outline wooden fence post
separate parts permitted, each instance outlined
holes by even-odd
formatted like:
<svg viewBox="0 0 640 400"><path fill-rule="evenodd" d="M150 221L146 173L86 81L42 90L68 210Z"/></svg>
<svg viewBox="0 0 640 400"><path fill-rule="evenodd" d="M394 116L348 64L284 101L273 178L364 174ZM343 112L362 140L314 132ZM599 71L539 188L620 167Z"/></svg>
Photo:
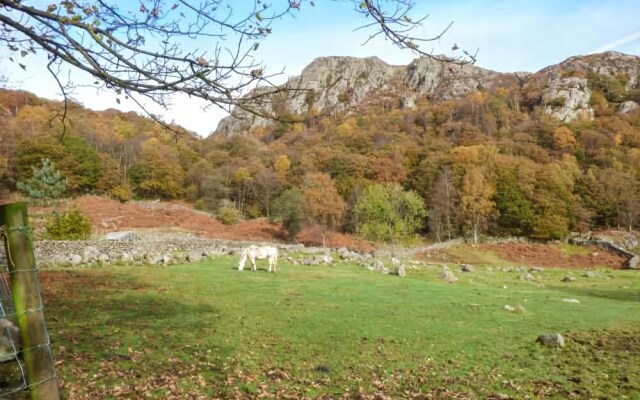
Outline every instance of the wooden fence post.
<svg viewBox="0 0 640 400"><path fill-rule="evenodd" d="M34 253L31 240L31 233L28 229L27 209L25 204L20 202L0 205L0 231L5 237L4 241L11 281L11 287L18 327L21 335L24 362L27 375L27 379L31 400L59 400L59 388L49 339L44 319L44 314L39 287Z"/></svg>

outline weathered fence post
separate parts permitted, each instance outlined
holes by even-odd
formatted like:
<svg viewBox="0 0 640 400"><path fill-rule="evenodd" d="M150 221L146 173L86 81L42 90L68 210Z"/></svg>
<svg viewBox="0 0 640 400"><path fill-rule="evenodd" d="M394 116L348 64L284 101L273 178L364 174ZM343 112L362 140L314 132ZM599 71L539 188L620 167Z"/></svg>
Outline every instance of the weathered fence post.
<svg viewBox="0 0 640 400"><path fill-rule="evenodd" d="M43 306L39 287L34 253L31 240L31 233L28 229L28 221L26 205L22 203L11 203L0 206L0 233L6 237L4 241L11 281L11 287L18 327L21 335L24 362L27 375L27 380L32 400L59 400L59 391L54 362L50 347L50 343L44 319Z"/></svg>

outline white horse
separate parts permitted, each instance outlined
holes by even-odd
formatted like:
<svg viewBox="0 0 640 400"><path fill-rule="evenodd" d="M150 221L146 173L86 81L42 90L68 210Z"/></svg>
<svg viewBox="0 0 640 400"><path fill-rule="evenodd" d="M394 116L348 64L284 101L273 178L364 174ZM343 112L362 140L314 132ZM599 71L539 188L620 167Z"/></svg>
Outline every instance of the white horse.
<svg viewBox="0 0 640 400"><path fill-rule="evenodd" d="M238 271L243 271L247 258L249 258L252 264L252 270L255 271L257 270L256 265L256 259L268 259L268 272L277 272L278 256L278 251L276 247L270 246L261 246L251 245L242 251L238 267Z"/></svg>

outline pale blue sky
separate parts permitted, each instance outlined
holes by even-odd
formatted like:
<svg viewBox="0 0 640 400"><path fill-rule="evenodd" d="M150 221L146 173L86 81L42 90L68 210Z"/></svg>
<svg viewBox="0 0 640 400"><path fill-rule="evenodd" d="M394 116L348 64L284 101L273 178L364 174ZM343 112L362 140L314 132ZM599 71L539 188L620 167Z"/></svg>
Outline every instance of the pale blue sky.
<svg viewBox="0 0 640 400"><path fill-rule="evenodd" d="M450 50L454 43L472 52L479 48L477 66L502 72L527 71L533 72L552 64L556 64L571 56L611 50L640 55L640 0L574 0L430 1L419 0L414 15L430 14L421 33L428 37L434 36L452 21L453 25L444 37L428 48L436 54L457 55ZM381 38L361 46L370 32L353 30L368 22L353 10L353 3L348 1L316 0L316 7L305 7L293 17L287 17L273 24L273 34L260 45L254 57L263 61L271 71L286 70L280 81L297 74L317 56L344 55L361 57L376 56L391 64L407 64L416 56L407 51L397 49ZM204 103L177 96L170 111L154 110L168 121L172 120L204 136L213 131L223 114L216 109L200 110ZM30 91L47 98L59 98L59 91L44 69L36 67L45 63L31 62L28 71L24 72L6 59L6 53L0 52L0 73L9 77L15 87ZM135 105L130 103L116 104L114 96L107 92L97 94L95 90L83 89L77 91L76 98L86 106L94 109L119 108L126 110L136 110ZM201 50L215 45L202 41L193 45ZM73 75L76 81L83 79L80 75Z"/></svg>

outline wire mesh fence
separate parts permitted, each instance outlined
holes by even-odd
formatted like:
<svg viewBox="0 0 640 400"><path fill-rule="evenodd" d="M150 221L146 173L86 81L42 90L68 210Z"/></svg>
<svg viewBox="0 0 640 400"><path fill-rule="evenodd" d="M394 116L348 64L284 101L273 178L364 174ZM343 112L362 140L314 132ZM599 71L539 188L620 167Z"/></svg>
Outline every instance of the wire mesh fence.
<svg viewBox="0 0 640 400"><path fill-rule="evenodd" d="M28 227L10 227L0 226L0 399L25 399L32 393L44 390L44 386L58 381L51 346L44 318L44 310L35 261L31 263L32 267L26 268L23 261L33 257L32 237ZM21 239L27 241L30 255L16 254L18 249L11 247L10 235L22 235ZM38 334L31 335L32 331L28 329L29 336L22 335L18 326L31 328L38 325ZM12 287L28 293L23 293L17 299L12 292ZM13 302L26 297L31 300L18 305ZM19 276L20 286L12 285L12 281ZM24 282L30 282L32 285L22 286Z"/></svg>
<svg viewBox="0 0 640 400"><path fill-rule="evenodd" d="M18 398L18 394L28 389L26 374L22 358L20 356L21 347L19 338L15 334L17 330L15 310L12 297L8 261L5 251L4 239L0 251L0 398Z"/></svg>

